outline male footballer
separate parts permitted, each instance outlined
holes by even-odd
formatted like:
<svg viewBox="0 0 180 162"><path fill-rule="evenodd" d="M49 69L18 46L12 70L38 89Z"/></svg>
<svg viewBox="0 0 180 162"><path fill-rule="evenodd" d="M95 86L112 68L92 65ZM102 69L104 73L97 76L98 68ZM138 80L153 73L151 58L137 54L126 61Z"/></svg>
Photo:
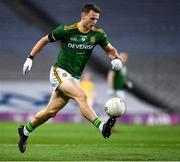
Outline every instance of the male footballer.
<svg viewBox="0 0 180 162"><path fill-rule="evenodd" d="M111 130L115 123L116 118L112 117L109 118L106 123L102 122L98 117L92 108L88 103L86 93L79 87L79 82L81 75L88 60L91 55L93 49L96 45L100 45L104 50L107 54L111 60L112 68L119 71L122 66L122 62L116 50L109 42L106 33L102 29L95 27L96 24L99 19L100 12L100 8L94 4L88 2L84 7L81 13L81 19L79 22L69 25L61 25L47 35L41 38L36 44L28 56L24 64L23 69L23 73L24 75L31 70L32 64L35 57L47 44L52 42L61 41L60 50L56 60L50 71L50 82L53 88L53 91L50 98L49 102L46 107L37 113L32 120L25 125L21 125L18 129L18 131L20 138L18 145L20 152L24 153L26 149L26 143L29 136L34 129L53 117L68 103L69 99L73 99L79 104L80 110L84 117L92 123L96 127L101 131L104 138L108 138L111 134Z"/></svg>

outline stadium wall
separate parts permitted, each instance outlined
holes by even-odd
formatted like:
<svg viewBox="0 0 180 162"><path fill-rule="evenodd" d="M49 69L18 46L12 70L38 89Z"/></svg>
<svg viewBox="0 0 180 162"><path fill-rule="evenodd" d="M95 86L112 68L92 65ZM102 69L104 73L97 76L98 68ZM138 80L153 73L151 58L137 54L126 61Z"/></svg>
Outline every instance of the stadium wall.
<svg viewBox="0 0 180 162"><path fill-rule="evenodd" d="M0 121L17 121L21 122L30 120L33 116L47 104L52 90L48 82L38 81L40 82L21 82L23 81L15 82L2 82L1 80L0 85ZM172 124L180 124L180 117L176 114L172 114L166 113L159 111L151 106L144 103L135 98L130 94L126 93L126 103L127 109L125 115L118 119L119 122L124 123L133 124L131 123L140 124L165 124L163 125ZM77 104L72 100L68 104L56 117L51 119L50 122L58 122L62 121L71 122L86 122L86 121L79 112L79 108ZM106 84L102 84L102 82L96 82L96 93L98 94L96 97L96 103L93 107L101 119L105 120L109 117L105 113L104 109L104 105L108 98L108 94L105 93L108 88Z"/></svg>

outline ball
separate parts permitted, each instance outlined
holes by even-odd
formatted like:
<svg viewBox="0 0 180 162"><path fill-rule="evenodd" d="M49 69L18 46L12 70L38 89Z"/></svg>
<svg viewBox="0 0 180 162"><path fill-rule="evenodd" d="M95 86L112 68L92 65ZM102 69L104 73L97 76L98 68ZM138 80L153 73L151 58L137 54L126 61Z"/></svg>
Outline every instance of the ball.
<svg viewBox="0 0 180 162"><path fill-rule="evenodd" d="M125 103L122 98L116 97L112 97L114 98L110 98L105 104L105 110L106 114L110 116L110 117L115 116L113 117L118 117L122 116L125 112L126 111L126 107Z"/></svg>

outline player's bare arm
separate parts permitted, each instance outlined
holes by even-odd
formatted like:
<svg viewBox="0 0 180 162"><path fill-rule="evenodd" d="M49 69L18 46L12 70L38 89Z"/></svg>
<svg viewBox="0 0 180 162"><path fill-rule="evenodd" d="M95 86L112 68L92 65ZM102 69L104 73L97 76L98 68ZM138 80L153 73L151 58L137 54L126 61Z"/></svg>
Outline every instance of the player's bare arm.
<svg viewBox="0 0 180 162"><path fill-rule="evenodd" d="M44 45L45 47L47 43L48 44L50 42L47 34L46 36L42 37L36 44L33 48L31 52L30 51L30 55L34 58L44 47Z"/></svg>
<svg viewBox="0 0 180 162"><path fill-rule="evenodd" d="M116 70L120 70L122 67L123 62L122 61L119 55L118 54L117 50L109 43L108 42L107 46L103 47L104 50L112 61L111 60L112 68L112 69Z"/></svg>
<svg viewBox="0 0 180 162"><path fill-rule="evenodd" d="M111 60L112 58L112 60L117 58L121 60L123 65L126 64L128 58L128 54L127 56L126 52L120 52L119 55L117 51L109 42L108 45L103 48L108 55Z"/></svg>
<svg viewBox="0 0 180 162"><path fill-rule="evenodd" d="M117 51L109 42L108 45L104 47L103 48L106 53L111 60L112 58L112 60L116 58L119 58L119 56Z"/></svg>
<svg viewBox="0 0 180 162"><path fill-rule="evenodd" d="M43 37L42 37L36 44L33 48L29 55L28 56L28 57L25 62L23 66L23 75L24 75L28 72L26 71L30 71L31 70L33 61L32 61L35 56L44 48L45 45L46 47L46 43L47 45L50 41L48 37L48 35L47 35Z"/></svg>

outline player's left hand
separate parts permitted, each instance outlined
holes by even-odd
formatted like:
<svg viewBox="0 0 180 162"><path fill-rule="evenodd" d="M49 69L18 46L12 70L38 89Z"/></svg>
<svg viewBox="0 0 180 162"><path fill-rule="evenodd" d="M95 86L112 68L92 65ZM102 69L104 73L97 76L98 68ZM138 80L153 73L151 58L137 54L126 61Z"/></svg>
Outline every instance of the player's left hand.
<svg viewBox="0 0 180 162"><path fill-rule="evenodd" d="M23 75L25 75L27 71L30 71L32 67L32 62L33 62L31 58L27 58L23 66Z"/></svg>
<svg viewBox="0 0 180 162"><path fill-rule="evenodd" d="M111 61L112 67L112 69L116 70L120 70L122 67L122 63L120 59L114 59Z"/></svg>

